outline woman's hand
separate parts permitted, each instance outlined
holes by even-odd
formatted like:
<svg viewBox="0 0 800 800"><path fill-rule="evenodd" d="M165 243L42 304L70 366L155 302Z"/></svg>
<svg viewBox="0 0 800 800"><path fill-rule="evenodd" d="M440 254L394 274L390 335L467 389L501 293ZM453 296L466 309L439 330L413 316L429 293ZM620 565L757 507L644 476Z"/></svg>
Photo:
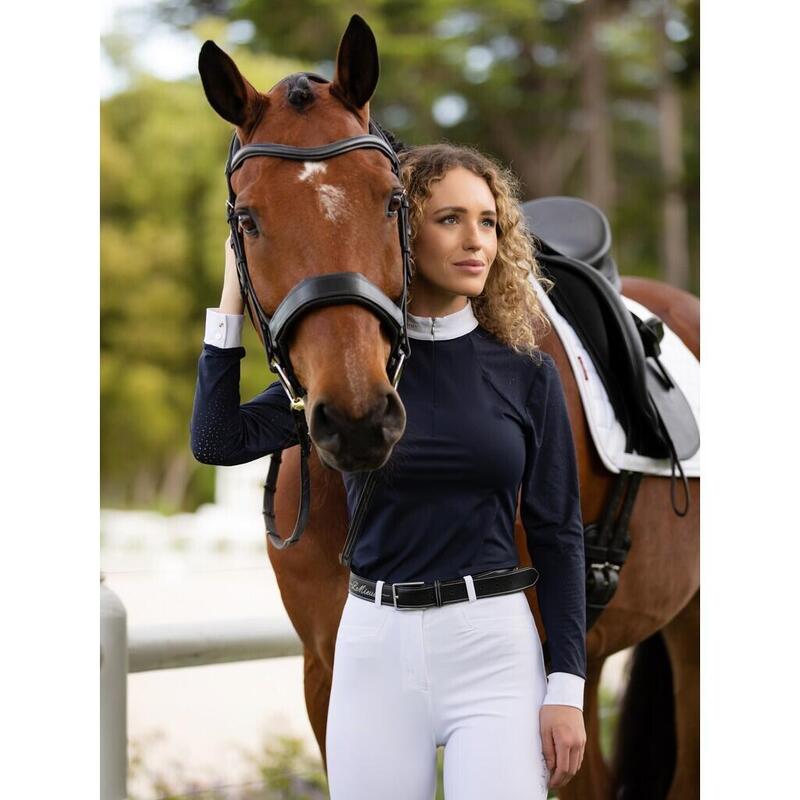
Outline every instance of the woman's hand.
<svg viewBox="0 0 800 800"><path fill-rule="evenodd" d="M222 294L219 307L220 312L228 314L235 314L240 315L244 313L244 304L242 299L236 266L235 254L232 247L230 234L225 243L225 268Z"/></svg>
<svg viewBox="0 0 800 800"><path fill-rule="evenodd" d="M540 723L542 750L548 768L551 774L548 788L555 789L565 786L579 770L583 760L586 737L582 710L572 706L556 704L541 705L540 714Z"/></svg>

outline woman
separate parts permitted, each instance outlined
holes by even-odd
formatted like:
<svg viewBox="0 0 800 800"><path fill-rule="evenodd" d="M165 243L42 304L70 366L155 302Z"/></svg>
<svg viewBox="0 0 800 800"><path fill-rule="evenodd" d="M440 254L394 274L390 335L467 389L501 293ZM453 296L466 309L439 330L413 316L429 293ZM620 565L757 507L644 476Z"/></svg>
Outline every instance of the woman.
<svg viewBox="0 0 800 800"><path fill-rule="evenodd" d="M407 414L406 429L379 476L351 563L350 588L338 631L326 736L328 779L333 800L367 798L430 800L436 785L436 746L445 745L444 788L447 800L546 798L548 788L564 786L580 767L585 744L582 709L585 668L585 611L583 538L575 451L560 379L552 358L538 349L538 340L548 325L527 276L542 280L525 230L514 175L475 150L443 143L415 148L401 155L403 181L409 195L414 271L407 316L412 352L398 386ZM212 463L240 463L295 443L287 399L278 381L248 403L238 406L238 369L243 308L229 246L220 310L209 310L192 423L192 449L198 459ZM540 641L523 589L535 583L539 571L537 594L548 639L551 667L547 675ZM520 570L514 536L517 495L520 491L520 511L535 569ZM351 515L364 473L343 473Z"/></svg>

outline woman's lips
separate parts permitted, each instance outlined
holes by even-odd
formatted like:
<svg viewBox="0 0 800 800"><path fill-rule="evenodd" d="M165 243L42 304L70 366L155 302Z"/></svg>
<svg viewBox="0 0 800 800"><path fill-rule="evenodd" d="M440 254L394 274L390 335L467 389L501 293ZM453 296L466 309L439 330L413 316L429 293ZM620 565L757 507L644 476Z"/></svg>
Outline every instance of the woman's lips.
<svg viewBox="0 0 800 800"><path fill-rule="evenodd" d="M456 269L465 271L469 272L473 274L477 274L483 271L486 265L480 264L461 264L457 263L453 265Z"/></svg>

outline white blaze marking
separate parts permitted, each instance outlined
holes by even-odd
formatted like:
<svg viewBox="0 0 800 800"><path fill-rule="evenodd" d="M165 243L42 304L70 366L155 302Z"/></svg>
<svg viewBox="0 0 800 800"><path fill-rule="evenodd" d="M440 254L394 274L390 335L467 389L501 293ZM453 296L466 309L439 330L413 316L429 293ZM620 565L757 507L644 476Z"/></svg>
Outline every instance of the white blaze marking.
<svg viewBox="0 0 800 800"><path fill-rule="evenodd" d="M325 215L330 221L336 221L344 210L344 203L345 193L341 188L327 184L322 184L318 188L321 203L323 207Z"/></svg>
<svg viewBox="0 0 800 800"><path fill-rule="evenodd" d="M299 180L303 181L307 181L313 178L317 174L324 174L327 168L327 165L320 161L312 162L303 162L303 169L298 177Z"/></svg>
<svg viewBox="0 0 800 800"><path fill-rule="evenodd" d="M345 192L340 188L333 185L320 183L317 187L319 198L325 217L332 222L337 221L344 211ZM303 162L303 168L298 176L298 180L305 182L313 181L317 176L322 177L327 169L327 165L318 161Z"/></svg>

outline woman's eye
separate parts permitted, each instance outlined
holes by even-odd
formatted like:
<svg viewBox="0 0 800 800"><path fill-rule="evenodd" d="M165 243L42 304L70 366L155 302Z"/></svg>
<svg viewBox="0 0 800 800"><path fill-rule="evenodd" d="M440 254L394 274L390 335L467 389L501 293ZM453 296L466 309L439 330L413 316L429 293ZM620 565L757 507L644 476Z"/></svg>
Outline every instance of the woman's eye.
<svg viewBox="0 0 800 800"><path fill-rule="evenodd" d="M486 218L481 222L487 222L490 224L484 227L491 228L495 228L495 223L491 218ZM439 223L443 223L451 219L455 220L457 219L456 215L450 215L441 219Z"/></svg>
<svg viewBox="0 0 800 800"><path fill-rule="evenodd" d="M238 217L239 229L248 236L257 236L258 230L250 216L245 214L239 214Z"/></svg>

